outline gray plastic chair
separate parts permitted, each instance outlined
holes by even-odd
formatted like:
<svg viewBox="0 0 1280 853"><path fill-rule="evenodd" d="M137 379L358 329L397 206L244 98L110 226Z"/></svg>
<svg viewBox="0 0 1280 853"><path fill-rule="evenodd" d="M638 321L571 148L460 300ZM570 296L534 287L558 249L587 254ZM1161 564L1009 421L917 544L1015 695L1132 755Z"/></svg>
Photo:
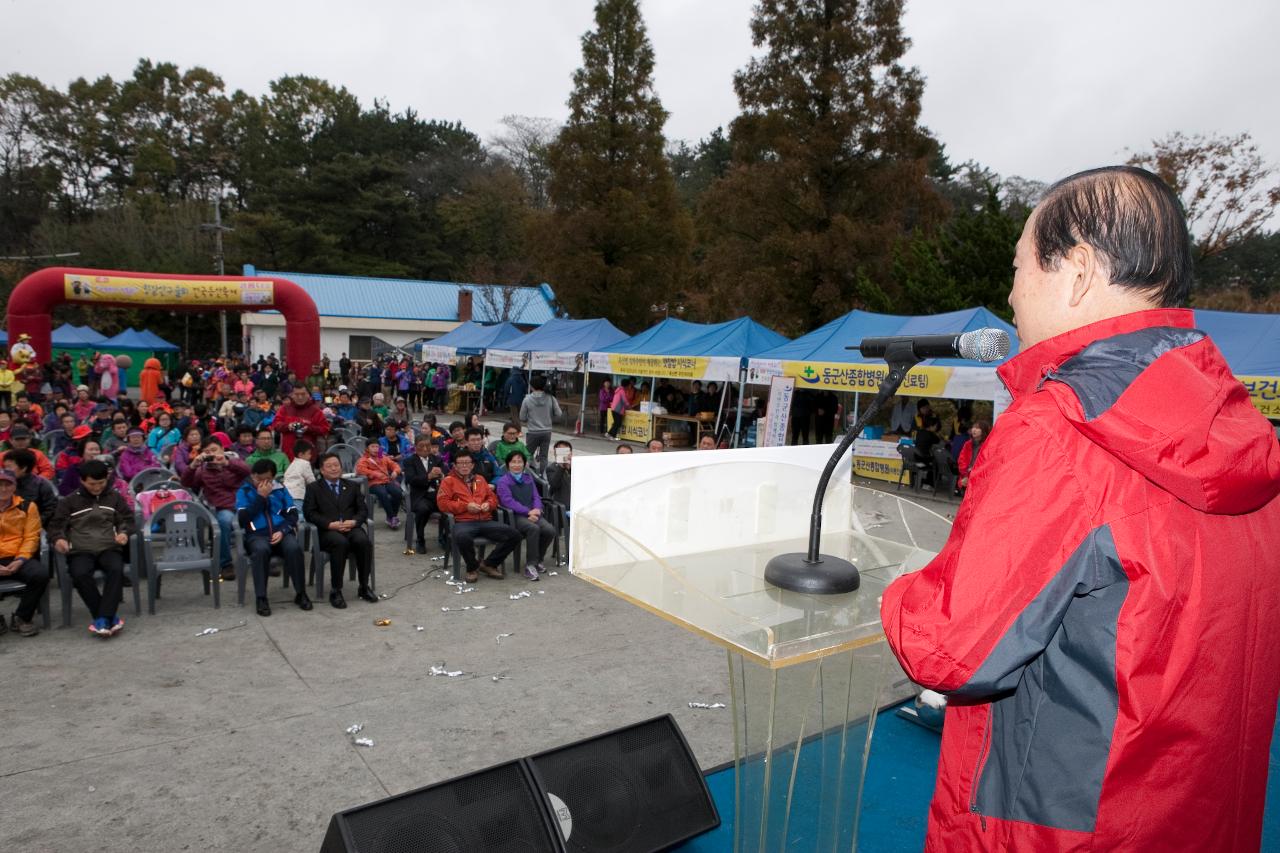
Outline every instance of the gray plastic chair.
<svg viewBox="0 0 1280 853"><path fill-rule="evenodd" d="M339 457L344 473L353 473L357 462L363 453L363 449L358 449L349 444L341 443L331 446L326 452L335 454Z"/></svg>
<svg viewBox="0 0 1280 853"><path fill-rule="evenodd" d="M160 577L166 572L201 571L205 595L209 594L211 585L215 609L220 607L220 583L210 581L219 573L221 532L215 516L203 505L195 501L178 500L165 505L155 512L143 527L143 559L148 580L148 612L154 614Z"/></svg>
<svg viewBox="0 0 1280 853"><path fill-rule="evenodd" d="M69 572L67 556L58 553L50 547L50 555L56 573L61 594L62 614L62 626L68 628L71 624L72 598L74 589ZM141 589L139 567L141 562L140 547L141 538L137 532L130 536L128 547L129 551L129 559L124 565L125 575L131 583L135 615L141 615ZM95 578L102 574L95 570Z"/></svg>
<svg viewBox="0 0 1280 853"><path fill-rule="evenodd" d="M454 534L454 527L457 522L451 513L442 513L442 523L446 524L446 535L449 543L453 580L457 582L463 580L462 562L460 553ZM478 537L473 540L476 547L477 560L483 560L485 548L493 546L495 543L483 537ZM519 561L522 541L512 551L509 558L513 561L513 572L519 573L521 565ZM495 514L495 520L503 521L499 514L507 511L499 509ZM505 565L500 567L505 577ZM511 524L509 520L505 523Z"/></svg>
<svg viewBox="0 0 1280 853"><path fill-rule="evenodd" d="M150 467L138 472L129 483L130 492L135 496L139 493L151 489L156 484L174 479L174 474L170 469L159 467Z"/></svg>
<svg viewBox="0 0 1280 853"><path fill-rule="evenodd" d="M351 438L348 443L350 447L354 448L359 453L362 455L368 443L368 439L362 436L358 435Z"/></svg>
<svg viewBox="0 0 1280 853"><path fill-rule="evenodd" d="M21 592L28 588L26 584L15 578L7 577L0 577L0 595L12 594ZM42 625L46 630L51 626L50 608L50 595L49 590L47 586L39 606L42 617Z"/></svg>

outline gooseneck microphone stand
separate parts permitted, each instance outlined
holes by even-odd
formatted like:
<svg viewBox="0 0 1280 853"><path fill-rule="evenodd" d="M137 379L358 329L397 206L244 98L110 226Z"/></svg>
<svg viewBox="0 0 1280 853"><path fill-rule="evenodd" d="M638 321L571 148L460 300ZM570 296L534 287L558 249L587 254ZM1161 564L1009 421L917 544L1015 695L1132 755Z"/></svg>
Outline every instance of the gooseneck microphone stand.
<svg viewBox="0 0 1280 853"><path fill-rule="evenodd" d="M860 575L853 563L838 556L820 554L823 499L834 469L866 424L897 391L909 370L920 362L909 340L889 344L884 356L890 370L880 384L877 394L858 419L846 432L824 468L815 493L811 516L807 553L788 553L773 557L767 564L764 577L767 582L782 589L811 594L840 594L856 590L860 583Z"/></svg>

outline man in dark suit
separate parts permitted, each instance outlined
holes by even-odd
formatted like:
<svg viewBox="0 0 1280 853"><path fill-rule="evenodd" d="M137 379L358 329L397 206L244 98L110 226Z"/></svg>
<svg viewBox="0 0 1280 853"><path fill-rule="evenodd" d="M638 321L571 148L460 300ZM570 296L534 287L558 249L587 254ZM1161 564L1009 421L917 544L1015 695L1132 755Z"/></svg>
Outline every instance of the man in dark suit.
<svg viewBox="0 0 1280 853"><path fill-rule="evenodd" d="M358 597L373 604L377 599L369 586L372 555L372 544L365 529L368 514L366 502L359 485L342 477L342 463L336 454L328 453L321 457L320 469L321 478L307 485L304 503L305 518L318 528L320 546L329 556L331 585L330 602L334 608L342 609L347 606L341 591L348 553L352 555L356 562L359 586Z"/></svg>
<svg viewBox="0 0 1280 853"><path fill-rule="evenodd" d="M426 553L425 528L431 515L437 511L436 498L440 483L448 468L437 451L434 437L428 433L418 436L415 442L414 452L402 459L406 483L410 490L410 507L414 517L416 540L416 552L420 554ZM445 543L441 533L440 543L443 550Z"/></svg>

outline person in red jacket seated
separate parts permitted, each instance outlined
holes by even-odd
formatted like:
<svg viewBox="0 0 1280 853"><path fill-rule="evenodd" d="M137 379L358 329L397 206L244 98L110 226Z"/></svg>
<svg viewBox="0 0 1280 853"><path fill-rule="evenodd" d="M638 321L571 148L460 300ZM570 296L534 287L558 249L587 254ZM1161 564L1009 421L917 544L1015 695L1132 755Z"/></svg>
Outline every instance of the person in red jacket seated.
<svg viewBox="0 0 1280 853"><path fill-rule="evenodd" d="M977 421L968 429L969 439L962 445L957 462L958 473L957 488L962 495L967 488L972 468L976 462L982 446L991 429L990 424L984 421Z"/></svg>
<svg viewBox="0 0 1280 853"><path fill-rule="evenodd" d="M289 400L279 408L272 423L272 429L282 434L281 449L290 460L294 458L293 447L298 438L305 438L319 448L323 445L319 438L330 433L330 426L320 405L313 400L305 387L297 386L292 389Z"/></svg>
<svg viewBox="0 0 1280 853"><path fill-rule="evenodd" d="M440 510L454 516L453 535L460 554L466 563L466 582L476 582L478 571L494 578L502 578L502 572L498 567L518 545L522 537L515 529L508 525L493 520L494 512L498 505L498 498L492 487L482 477L475 473L475 463L470 450L463 448L456 452L450 473L443 479L437 495L437 505ZM495 543L494 549L482 563L476 559L474 541L479 536Z"/></svg>
<svg viewBox="0 0 1280 853"><path fill-rule="evenodd" d="M949 697L937 778L929 816L926 851L1257 851L1261 838L1269 754L1280 682L1280 444L1215 345L1185 308L1193 276L1191 243L1179 199L1155 174L1132 167L1112 167L1075 174L1049 188L1028 220L1016 247L1011 294L1021 351L997 370L1013 399L987 437L946 545L928 566L897 578L882 594L881 612L886 638L913 681Z"/></svg>

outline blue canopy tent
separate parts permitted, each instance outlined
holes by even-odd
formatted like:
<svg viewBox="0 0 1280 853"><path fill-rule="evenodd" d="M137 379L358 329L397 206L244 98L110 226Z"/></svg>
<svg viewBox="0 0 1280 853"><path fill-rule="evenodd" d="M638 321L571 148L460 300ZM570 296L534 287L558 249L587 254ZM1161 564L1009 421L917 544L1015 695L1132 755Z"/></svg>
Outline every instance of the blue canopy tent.
<svg viewBox="0 0 1280 853"><path fill-rule="evenodd" d="M1195 326L1208 333L1226 359L1233 374L1239 378L1249 391L1254 404L1267 417L1280 420L1280 315L1194 310Z"/></svg>
<svg viewBox="0 0 1280 853"><path fill-rule="evenodd" d="M759 353L749 360L749 381L764 384L773 376L794 376L799 387L825 388L830 390L874 393L887 369L869 369L863 365L885 366L882 360L864 357L856 350L845 349L871 336L922 335L959 333L989 327L1002 329L1010 335L1012 347L1010 357L1017 352L1016 331L1013 326L985 308L979 307L942 314L917 316L886 315L855 310L803 336L781 346ZM961 399L995 399L1000 385L994 369L999 364L958 359L927 359L911 371L900 393L906 395L946 397Z"/></svg>
<svg viewBox="0 0 1280 853"><path fill-rule="evenodd" d="M641 333L603 351L592 351L588 358L589 369L596 372L732 382L737 381L740 387L739 401L745 380L744 365L753 355L786 344L786 337L746 317L715 324L700 324L669 317ZM735 442L741 426L741 405L739 405L734 435Z"/></svg>
<svg viewBox="0 0 1280 853"><path fill-rule="evenodd" d="M79 362L82 357L87 360L91 359L94 351L103 341L108 340L105 336L88 326L76 326L67 322L52 331L52 355L58 357L65 353L71 356L73 380L78 383L84 381L79 369Z"/></svg>
<svg viewBox="0 0 1280 853"><path fill-rule="evenodd" d="M179 351L179 347L148 331L138 331L131 327L113 337L104 340L94 345L94 349L117 356L122 355L129 355L132 362L131 366L124 370L128 384L135 384L146 359L160 354L171 356Z"/></svg>
<svg viewBox="0 0 1280 853"><path fill-rule="evenodd" d="M514 344L526 334L509 322L487 325L472 321L468 321L442 336L420 345L419 351L421 360L431 362L451 362L460 355L483 355L488 348Z"/></svg>

